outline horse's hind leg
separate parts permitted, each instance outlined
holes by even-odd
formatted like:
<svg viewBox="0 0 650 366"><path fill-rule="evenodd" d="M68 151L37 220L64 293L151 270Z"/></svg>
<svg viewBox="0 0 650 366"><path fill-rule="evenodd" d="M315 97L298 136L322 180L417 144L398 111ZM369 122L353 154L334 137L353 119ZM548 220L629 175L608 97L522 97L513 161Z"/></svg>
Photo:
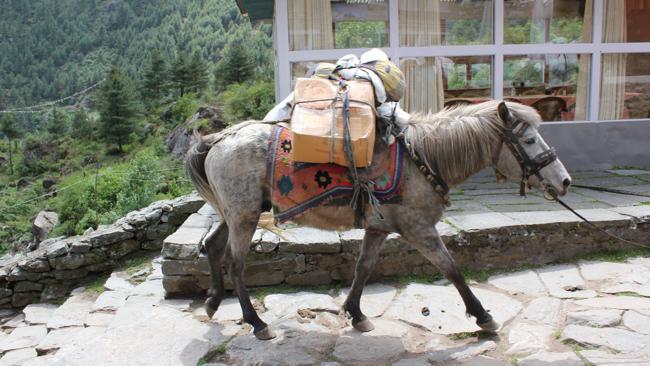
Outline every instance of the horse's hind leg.
<svg viewBox="0 0 650 366"><path fill-rule="evenodd" d="M257 219L252 221L241 223L238 225L231 225L228 242L231 252L231 258L228 271L230 275L242 309L244 320L248 323L253 326L253 330L256 337L261 340L267 340L275 337L274 332L269 328L265 322L260 319L251 302L249 294L245 286L244 279L245 260L257 223Z"/></svg>
<svg viewBox="0 0 650 366"><path fill-rule="evenodd" d="M473 293L467 284L462 273L448 251L444 243L441 239L436 229L432 228L423 233L414 234L412 233L404 233L409 243L417 249L442 272L445 277L455 286L464 302L467 313L475 317L477 325L484 330L493 331L498 329L499 325L485 309Z"/></svg>
<svg viewBox="0 0 650 366"><path fill-rule="evenodd" d="M204 241L207 252L211 275L212 282L212 286L208 292L208 297L205 302L205 310L210 319L217 310L221 302L225 295L223 277L222 265L227 246L229 229L225 222L221 222L215 231L210 234Z"/></svg>
<svg viewBox="0 0 650 366"><path fill-rule="evenodd" d="M370 275L375 262L387 234L383 232L368 229L365 233L359 257L356 264L354 280L347 298L343 306L344 310L352 316L352 324L355 329L363 332L367 332L375 329L372 324L362 312L360 308L360 300L363 288Z"/></svg>

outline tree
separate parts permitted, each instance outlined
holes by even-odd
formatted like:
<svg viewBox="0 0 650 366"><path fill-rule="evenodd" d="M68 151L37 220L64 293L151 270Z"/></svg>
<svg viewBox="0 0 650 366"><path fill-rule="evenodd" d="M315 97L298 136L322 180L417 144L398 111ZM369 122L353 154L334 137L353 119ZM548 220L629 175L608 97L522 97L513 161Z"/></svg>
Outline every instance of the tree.
<svg viewBox="0 0 650 366"><path fill-rule="evenodd" d="M182 97L190 83L190 77L189 68L190 64L185 54L179 51L175 61L172 68L172 82L174 86L179 92Z"/></svg>
<svg viewBox="0 0 650 366"><path fill-rule="evenodd" d="M13 114L7 113L1 115L0 126L0 130L7 140L9 145L9 156L10 174L13 175L14 174L13 165L13 147L12 140L16 139L20 137L20 131L17 124L16 120Z"/></svg>
<svg viewBox="0 0 650 366"><path fill-rule="evenodd" d="M200 51L197 50L193 52L192 57L188 66L189 78L189 86L194 92L199 93L207 87L208 81L207 69L207 65L205 61L202 56Z"/></svg>
<svg viewBox="0 0 650 366"><path fill-rule="evenodd" d="M72 132L74 137L80 139L85 139L92 140L94 137L94 130L86 113L81 109L80 109L73 115Z"/></svg>
<svg viewBox="0 0 650 366"><path fill-rule="evenodd" d="M166 94L167 90L169 76L165 59L159 50L155 50L152 54L144 74L144 96L150 100L157 100Z"/></svg>
<svg viewBox="0 0 650 366"><path fill-rule="evenodd" d="M68 131L69 121L67 113L53 106L51 113L48 117L46 125L46 129L48 133L55 137L63 136Z"/></svg>
<svg viewBox="0 0 650 366"><path fill-rule="evenodd" d="M242 46L238 44L230 44L224 51L223 57L218 63L215 69L214 75L215 77L215 89L220 91L225 89L229 84L240 83L252 79L255 73L255 65L249 52Z"/></svg>
<svg viewBox="0 0 650 366"><path fill-rule="evenodd" d="M117 144L120 152L123 152L123 145L128 142L129 136L135 129L136 120L140 113L140 106L137 101L137 96L134 87L126 75L120 70L114 67L109 73L99 92L98 105L98 110L100 114L100 136L107 142Z"/></svg>

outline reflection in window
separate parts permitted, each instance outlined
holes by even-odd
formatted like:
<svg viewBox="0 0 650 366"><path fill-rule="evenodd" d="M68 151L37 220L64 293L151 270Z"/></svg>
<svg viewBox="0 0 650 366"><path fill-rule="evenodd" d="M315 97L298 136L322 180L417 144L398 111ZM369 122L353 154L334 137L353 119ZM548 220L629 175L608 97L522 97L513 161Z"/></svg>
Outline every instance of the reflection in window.
<svg viewBox="0 0 650 366"><path fill-rule="evenodd" d="M290 50L309 50L343 48L361 48L388 47L388 7L387 2L355 3L348 3L344 1L316 0L288 0L289 36Z"/></svg>
<svg viewBox="0 0 650 366"><path fill-rule="evenodd" d="M591 43L591 37L593 0L556 0L552 1L544 0L505 0L505 20L504 43L509 44L564 43Z"/></svg>
<svg viewBox="0 0 650 366"><path fill-rule="evenodd" d="M614 43L623 42L650 42L650 27L647 25L650 18L650 0L606 0L604 5L603 20L603 36L602 41Z"/></svg>
<svg viewBox="0 0 650 366"><path fill-rule="evenodd" d="M517 102L531 106L538 110L544 121L556 121L585 120L586 116L589 85L590 55L586 54L546 54L544 55L524 55L506 56L504 61L504 89L503 94L505 99Z"/></svg>
<svg viewBox="0 0 650 366"><path fill-rule="evenodd" d="M600 119L605 120L650 118L650 53L640 53L636 54L603 54L601 68Z"/></svg>
<svg viewBox="0 0 650 366"><path fill-rule="evenodd" d="M493 9L492 0L467 1L461 2L434 0L399 0L400 45L410 47L442 45L492 44L492 19Z"/></svg>
<svg viewBox="0 0 650 366"><path fill-rule="evenodd" d="M491 99L491 82L492 58L488 56L468 56L464 57L422 57L401 59L400 66L405 74L407 85L407 90L401 104L408 112L429 111L437 112L446 106L461 104L479 103Z"/></svg>
<svg viewBox="0 0 650 366"><path fill-rule="evenodd" d="M313 74L316 67L320 62L331 63L335 64L337 60L324 60L322 61L317 61L295 62L291 63L291 89L295 88L295 82L297 78L311 77Z"/></svg>

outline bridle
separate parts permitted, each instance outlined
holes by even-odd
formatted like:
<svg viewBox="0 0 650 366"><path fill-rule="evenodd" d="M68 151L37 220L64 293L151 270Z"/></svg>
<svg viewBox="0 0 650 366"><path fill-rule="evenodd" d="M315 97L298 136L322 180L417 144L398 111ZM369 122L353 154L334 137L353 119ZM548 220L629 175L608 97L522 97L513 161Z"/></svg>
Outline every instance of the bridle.
<svg viewBox="0 0 650 366"><path fill-rule="evenodd" d="M508 110L501 110L501 104L499 107L499 113L505 124L505 126L498 129L501 136L502 143L499 148L494 163L494 168L497 176L504 175L496 168L496 160L500 154L503 145L507 146L519 164L522 172L520 187L520 195L525 197L529 179L533 175L537 177L542 185L544 180L540 173L541 169L549 165L557 159L556 151L552 147L540 153L532 158L528 155L521 143L521 139L526 131L530 126L528 123L516 120ZM552 189L548 190L548 187L544 187L545 197L547 192L554 200L558 194Z"/></svg>

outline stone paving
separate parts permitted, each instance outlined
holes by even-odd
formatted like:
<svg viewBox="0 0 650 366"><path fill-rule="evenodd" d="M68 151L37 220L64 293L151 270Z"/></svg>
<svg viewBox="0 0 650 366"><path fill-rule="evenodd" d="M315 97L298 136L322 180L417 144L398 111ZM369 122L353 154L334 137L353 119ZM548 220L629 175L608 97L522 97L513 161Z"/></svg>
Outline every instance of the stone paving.
<svg viewBox="0 0 650 366"><path fill-rule="evenodd" d="M562 210L563 208L556 203L545 200L542 195L534 191L530 191L527 198L522 198L518 196L519 185L513 182L497 183L493 175L481 175L470 179L451 192L452 205L446 212L447 216L456 216L469 213L496 212L545 211ZM650 195L650 170L628 169L615 169L617 170L574 172L570 173L575 184L621 189ZM630 196L596 191L575 187L570 189L570 194L562 199L576 209L589 209L631 206L650 203L650 197Z"/></svg>
<svg viewBox="0 0 650 366"><path fill-rule="evenodd" d="M496 334L478 332L473 320L466 317L461 300L455 289L443 280L435 284L384 282L367 285L360 305L375 325L375 330L365 334L354 330L340 309L348 290L332 288L323 292L301 291L286 293L269 290L254 293L254 303L262 318L272 326L279 336L271 341L259 341L252 335L250 326L243 324L237 299L227 298L212 319L207 319L200 299L164 299L160 258L154 259L151 270L142 283L123 272L114 272L106 281L102 291L79 288L62 305L30 304L17 314L3 314L0 336L1 365L265 365L383 365L408 366L431 365L650 365L650 257L634 257L623 262L583 261L495 275L484 282L469 282L474 292L502 327Z"/></svg>

